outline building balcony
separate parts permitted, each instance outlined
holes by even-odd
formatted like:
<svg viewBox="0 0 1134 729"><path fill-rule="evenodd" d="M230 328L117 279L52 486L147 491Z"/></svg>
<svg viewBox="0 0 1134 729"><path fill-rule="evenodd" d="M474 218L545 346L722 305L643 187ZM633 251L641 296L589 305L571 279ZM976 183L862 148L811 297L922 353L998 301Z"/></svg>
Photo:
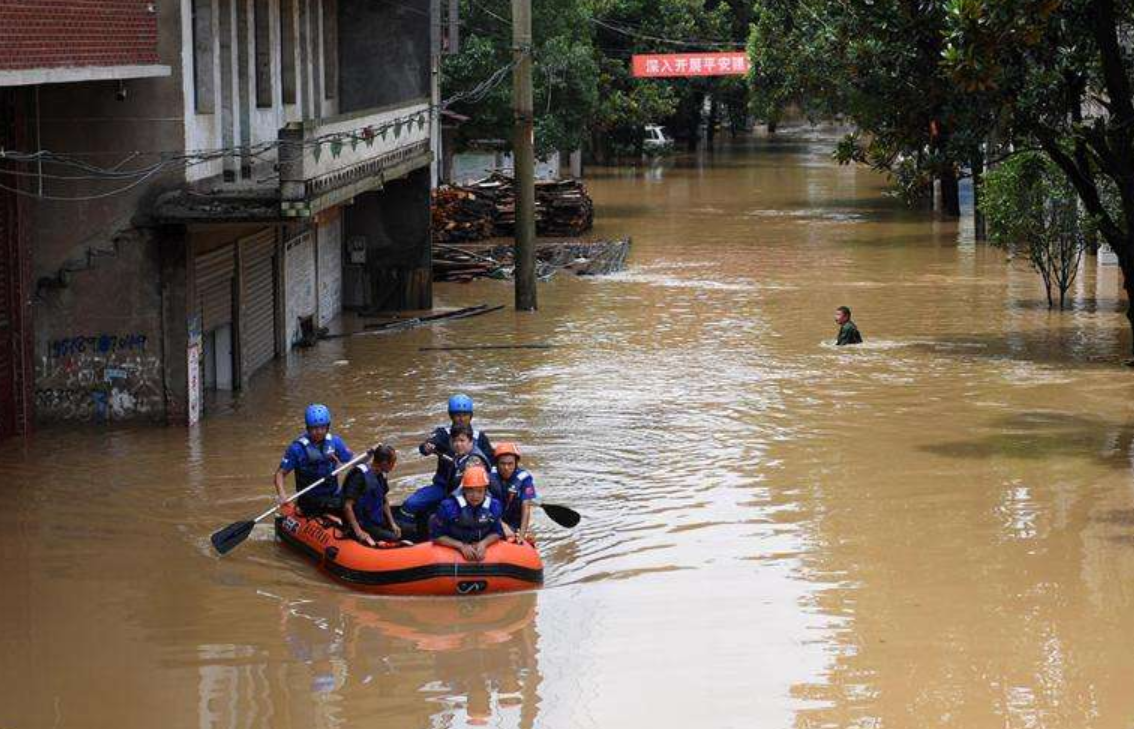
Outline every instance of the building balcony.
<svg viewBox="0 0 1134 729"><path fill-rule="evenodd" d="M340 115L335 117L288 124L279 134L279 174L281 215L286 218L306 217L332 206L340 204L367 190L379 188L388 180L396 179L417 168L428 165L431 160L430 142L431 112L428 98L411 102Z"/></svg>
<svg viewBox="0 0 1134 729"><path fill-rule="evenodd" d="M290 123L278 132L278 147L258 155L260 162L279 171L264 178L225 182L219 176L159 196L154 209L155 220L166 223L277 222L306 218L351 199L430 164L432 157L430 142L431 110L427 97L407 102L330 117Z"/></svg>

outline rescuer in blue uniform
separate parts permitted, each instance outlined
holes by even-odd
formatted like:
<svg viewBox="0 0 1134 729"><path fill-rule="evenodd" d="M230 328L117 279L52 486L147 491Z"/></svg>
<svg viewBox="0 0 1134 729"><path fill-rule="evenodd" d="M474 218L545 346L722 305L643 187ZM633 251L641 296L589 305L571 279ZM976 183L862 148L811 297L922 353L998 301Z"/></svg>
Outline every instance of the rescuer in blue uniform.
<svg viewBox="0 0 1134 729"><path fill-rule="evenodd" d="M528 471L519 467L520 453L519 446L511 442L501 442L496 447L496 466L490 474L490 494L501 502L506 536L510 538L518 537L526 541L531 539L530 525L532 500L537 498L533 477Z"/></svg>
<svg viewBox="0 0 1134 729"><path fill-rule="evenodd" d="M442 475L435 475L432 483L417 490L400 507L398 516L404 528L414 529L416 534L423 537L427 529L428 518L441 502L459 488L463 474L468 467L479 465L487 471L491 463L489 456L476 446L472 429L466 425L454 425L447 434L452 455L440 454L438 458L449 466Z"/></svg>
<svg viewBox="0 0 1134 729"><path fill-rule="evenodd" d="M353 534L359 541L372 547L380 541L395 542L401 538L401 529L394 521L388 499L389 487L386 475L396 467L397 457L396 452L391 446L383 445L375 449L372 464L360 464L351 470L343 484L344 515Z"/></svg>
<svg viewBox="0 0 1134 729"><path fill-rule="evenodd" d="M430 521L430 536L436 544L458 550L468 561L475 562L483 561L489 546L505 537L501 519L503 512L502 504L488 494L489 478L484 468L474 466L467 469L463 475L460 491L442 502Z"/></svg>
<svg viewBox="0 0 1134 729"><path fill-rule="evenodd" d="M455 488L453 471L454 464L442 456L456 457L452 444L452 429L459 426L465 426L472 430L472 440L483 455L488 457L487 465L490 467L495 464L493 447L487 435L472 428L472 423L474 408L472 399L465 394L458 394L451 397L448 402L448 412L451 422L450 428L442 427L435 429L428 439L419 446L419 452L423 455L438 455L437 467L433 479L433 484L445 488Z"/></svg>
<svg viewBox="0 0 1134 729"><path fill-rule="evenodd" d="M325 405L311 404L305 412L306 433L298 437L286 450L274 478L275 485L280 502L286 500L285 480L288 473L295 472L295 490L300 491L321 478L326 477L324 482L296 500L300 509L306 516L313 516L340 509L341 505L337 477L330 475L338 466L353 459L354 455L341 438L330 433L331 413Z"/></svg>

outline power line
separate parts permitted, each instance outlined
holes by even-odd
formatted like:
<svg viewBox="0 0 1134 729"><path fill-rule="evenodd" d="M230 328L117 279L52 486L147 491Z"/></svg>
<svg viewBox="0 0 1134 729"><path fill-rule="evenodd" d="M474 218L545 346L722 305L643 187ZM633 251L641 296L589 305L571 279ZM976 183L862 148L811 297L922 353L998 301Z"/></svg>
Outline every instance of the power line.
<svg viewBox="0 0 1134 729"><path fill-rule="evenodd" d="M258 158L281 148L300 149L304 152L330 145L333 153L336 145L364 143L370 146L377 137L384 139L392 129L396 140L403 128L416 123L420 131L424 126L426 119L456 103L477 104L507 79L515 64L510 62L470 89L434 105L387 120L377 125L366 125L348 131L331 133L298 142L275 139L248 146L235 146L203 150L191 150L183 153L159 152L162 158L150 165L129 170L121 170L122 161L111 168L101 167L75 157L46 150L27 152L0 149L0 163L5 161L28 164L52 164L86 173L82 175L41 175L37 173L0 167L0 176L7 175L76 181L123 181L128 183L114 190L96 194L67 197L46 195L0 184L0 188L16 194L44 200L81 202L102 199L127 192L165 170L187 168L232 156L244 158ZM144 154L135 151L126 160Z"/></svg>
<svg viewBox="0 0 1134 729"><path fill-rule="evenodd" d="M589 21L594 24L628 37L687 47L707 47L728 48L736 50L743 50L744 44L738 42L710 41L695 39L675 39L652 35L627 29L627 27L616 25L611 22L604 21L590 16Z"/></svg>

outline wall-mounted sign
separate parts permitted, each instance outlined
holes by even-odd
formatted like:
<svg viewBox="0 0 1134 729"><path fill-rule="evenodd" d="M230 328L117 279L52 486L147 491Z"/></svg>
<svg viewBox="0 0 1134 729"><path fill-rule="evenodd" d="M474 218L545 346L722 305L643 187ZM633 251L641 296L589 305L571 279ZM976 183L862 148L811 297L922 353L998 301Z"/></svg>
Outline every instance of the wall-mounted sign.
<svg viewBox="0 0 1134 729"><path fill-rule="evenodd" d="M202 385L201 378L201 364L202 344L201 319L200 315L195 313L190 318L188 322L187 375L187 424L192 427L199 421L201 413Z"/></svg>
<svg viewBox="0 0 1134 729"><path fill-rule="evenodd" d="M749 67L746 53L742 51L728 52L658 54L632 55L632 72L634 77L645 78L696 77L742 75L747 73Z"/></svg>

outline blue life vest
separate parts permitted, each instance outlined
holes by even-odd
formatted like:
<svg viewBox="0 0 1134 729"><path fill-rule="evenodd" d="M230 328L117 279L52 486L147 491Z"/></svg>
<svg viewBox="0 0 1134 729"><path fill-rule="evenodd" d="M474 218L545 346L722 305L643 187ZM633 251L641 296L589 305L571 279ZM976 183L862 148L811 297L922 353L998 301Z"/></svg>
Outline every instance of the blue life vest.
<svg viewBox="0 0 1134 729"><path fill-rule="evenodd" d="M386 527L385 506L388 489L384 476L375 472L367 464L359 464L356 468L363 476L366 486L363 493L354 504L355 515L363 527L370 526Z"/></svg>
<svg viewBox="0 0 1134 729"><path fill-rule="evenodd" d="M297 490L302 490L322 477L328 477L325 482L308 493L309 496L332 497L338 492L337 478L330 475L335 469L336 465L334 458L336 452L333 437L329 432L321 444L316 444L306 435L301 436L294 441L301 446L305 454L303 462L298 464L295 470L296 484Z"/></svg>
<svg viewBox="0 0 1134 729"><path fill-rule="evenodd" d="M453 450L451 438L448 428L437 428L429 439L435 443L438 453L453 457L454 461L439 457L433 480L434 485L445 489L449 494L459 486L459 475L455 476L458 471L464 471L454 464L457 459ZM494 465L494 460L491 454L491 446L486 435L480 431L474 429L472 433L472 439L474 446L472 453L480 456L485 462L488 469Z"/></svg>
<svg viewBox="0 0 1134 729"><path fill-rule="evenodd" d="M523 509L523 501L521 493L521 489L525 487L525 481L531 483L532 475L524 469L518 468L507 482L505 483L495 468L490 475L491 481L491 492L499 499L502 505L502 520L514 529L519 529L522 521Z"/></svg>
<svg viewBox="0 0 1134 729"><path fill-rule="evenodd" d="M490 534L497 532L496 524L499 520L500 512L499 503L494 501L490 495L486 494L485 501L478 507L473 507L468 504L463 494L457 494L454 498L460 508L457 518L449 526L449 535L453 538L465 543L472 543L479 542Z"/></svg>

